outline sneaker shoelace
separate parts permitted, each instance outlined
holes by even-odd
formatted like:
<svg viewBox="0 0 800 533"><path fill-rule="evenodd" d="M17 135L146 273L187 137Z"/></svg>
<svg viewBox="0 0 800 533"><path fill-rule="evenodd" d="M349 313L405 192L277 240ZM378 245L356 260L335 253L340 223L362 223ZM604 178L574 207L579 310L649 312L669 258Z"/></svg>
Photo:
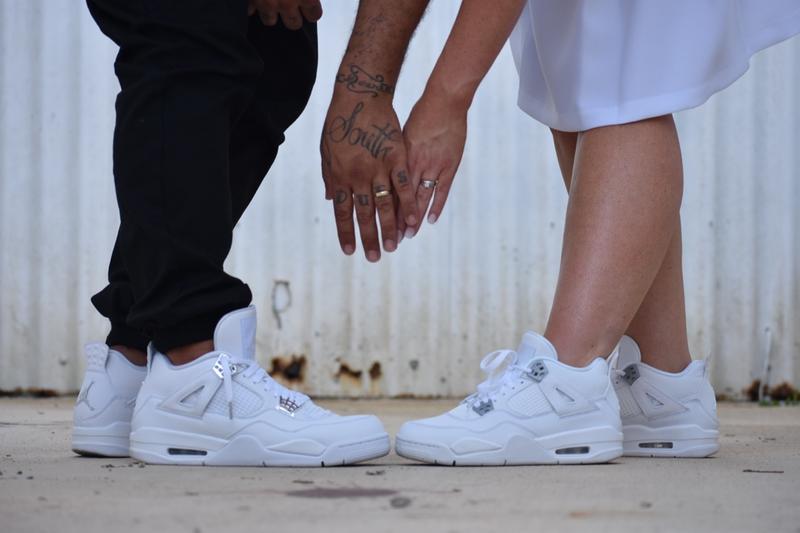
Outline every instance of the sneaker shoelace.
<svg viewBox="0 0 800 533"><path fill-rule="evenodd" d="M527 367L518 364L518 355L514 350L506 349L492 352L488 354L481 360L480 368L487 375L487 379L477 385L477 392L466 398L465 401L473 405L488 401L494 401L501 390L506 386L510 386L527 372Z"/></svg>
<svg viewBox="0 0 800 533"><path fill-rule="evenodd" d="M233 419L233 376L239 374L244 379L249 379L254 385L262 384L264 390L272 393L279 402L278 406L290 406L289 412L298 408L308 401L309 397L297 391L287 388L279 383L254 361L235 358L223 352L218 358L213 367L215 374L222 379L224 392L229 411L229 417Z"/></svg>

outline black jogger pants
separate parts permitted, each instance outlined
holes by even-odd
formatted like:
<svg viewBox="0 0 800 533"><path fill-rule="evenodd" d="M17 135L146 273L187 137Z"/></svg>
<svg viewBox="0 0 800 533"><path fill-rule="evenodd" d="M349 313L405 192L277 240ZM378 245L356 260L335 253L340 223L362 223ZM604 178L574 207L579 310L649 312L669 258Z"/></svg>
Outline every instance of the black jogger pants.
<svg viewBox="0 0 800 533"><path fill-rule="evenodd" d="M116 123L113 148L115 186L121 221L109 268L109 285L92 298L93 305L112 322L107 344L120 344L143 349L151 340L160 351L211 338L217 321L224 313L247 306L253 297L247 285L224 272L223 264L231 246L233 229L275 158L285 130L298 117L307 103L316 75L317 57L316 26L308 23L301 30L291 31L280 25L265 28L258 17L247 17L247 0L88 0L89 9L102 31L121 47L114 66L121 88L116 101Z"/></svg>

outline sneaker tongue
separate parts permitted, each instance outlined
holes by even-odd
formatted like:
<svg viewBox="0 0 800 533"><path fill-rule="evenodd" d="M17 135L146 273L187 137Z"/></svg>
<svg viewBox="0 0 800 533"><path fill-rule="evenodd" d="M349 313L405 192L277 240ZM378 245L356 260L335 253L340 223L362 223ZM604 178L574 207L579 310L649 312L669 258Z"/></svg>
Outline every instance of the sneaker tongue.
<svg viewBox="0 0 800 533"><path fill-rule="evenodd" d="M629 365L635 363L641 363L641 354L637 343L630 337L626 335L620 340L616 368L623 369Z"/></svg>
<svg viewBox="0 0 800 533"><path fill-rule="evenodd" d="M557 359L557 354L555 349L551 343L543 336L532 332L525 333L517 350L519 364L525 365L535 358L544 358Z"/></svg>
<svg viewBox="0 0 800 533"><path fill-rule="evenodd" d="M254 306L233 311L225 315L219 320L214 333L214 349L228 354L235 358L255 361L256 310Z"/></svg>

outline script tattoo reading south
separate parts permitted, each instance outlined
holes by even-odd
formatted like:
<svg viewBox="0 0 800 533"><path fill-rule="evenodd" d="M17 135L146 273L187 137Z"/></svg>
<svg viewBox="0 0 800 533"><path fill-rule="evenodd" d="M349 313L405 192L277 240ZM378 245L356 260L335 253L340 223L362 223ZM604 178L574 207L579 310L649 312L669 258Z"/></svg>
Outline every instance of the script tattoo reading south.
<svg viewBox="0 0 800 533"><path fill-rule="evenodd" d="M337 143L346 142L354 146L358 145L364 147L375 159L384 159L394 149L390 144L400 140L400 130L392 127L388 122L384 127L372 124L368 130L356 125L358 116L364 110L364 102L357 102L349 118L339 115L333 118L326 133L332 142Z"/></svg>

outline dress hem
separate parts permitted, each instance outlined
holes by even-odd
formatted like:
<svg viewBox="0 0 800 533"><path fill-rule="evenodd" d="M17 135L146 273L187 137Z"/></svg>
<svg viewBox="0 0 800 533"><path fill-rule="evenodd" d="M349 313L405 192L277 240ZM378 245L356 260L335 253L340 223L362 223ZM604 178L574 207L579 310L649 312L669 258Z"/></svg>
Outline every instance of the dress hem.
<svg viewBox="0 0 800 533"><path fill-rule="evenodd" d="M698 87L625 102L618 106L556 113L539 99L529 93L520 85L518 105L521 110L543 124L558 131L577 132L605 126L623 124L674 113L701 105L716 93L728 87L746 73L750 66L750 60L755 53L794 36L800 33L800 9L791 16L784 18L780 24L767 26L762 31L762 35L748 52L744 62L727 68L719 72L711 79Z"/></svg>

